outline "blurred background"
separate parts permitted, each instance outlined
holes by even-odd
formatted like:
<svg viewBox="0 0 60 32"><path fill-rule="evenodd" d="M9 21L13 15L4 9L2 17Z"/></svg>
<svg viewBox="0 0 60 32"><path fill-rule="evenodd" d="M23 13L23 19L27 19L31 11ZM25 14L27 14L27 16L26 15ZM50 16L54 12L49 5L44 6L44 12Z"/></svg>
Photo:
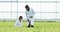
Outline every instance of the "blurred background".
<svg viewBox="0 0 60 32"><path fill-rule="evenodd" d="M29 5L33 10L34 8L35 14L35 16L34 16L36 20L60 20L60 0L0 0L0 20L12 20L16 19L14 20L18 19L19 16L23 16L23 19L26 19L25 10L25 5Z"/></svg>

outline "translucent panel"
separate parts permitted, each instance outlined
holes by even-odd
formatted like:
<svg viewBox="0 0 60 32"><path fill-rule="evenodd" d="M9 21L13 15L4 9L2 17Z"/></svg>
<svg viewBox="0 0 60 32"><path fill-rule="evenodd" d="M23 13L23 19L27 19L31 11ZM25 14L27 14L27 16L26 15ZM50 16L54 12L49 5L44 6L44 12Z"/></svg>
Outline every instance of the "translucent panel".
<svg viewBox="0 0 60 32"><path fill-rule="evenodd" d="M57 19L60 19L60 13L57 13Z"/></svg>
<svg viewBox="0 0 60 32"><path fill-rule="evenodd" d="M36 19L40 19L40 13L35 13L34 18Z"/></svg>
<svg viewBox="0 0 60 32"><path fill-rule="evenodd" d="M43 1L57 1L55 0L40 0Z"/></svg>
<svg viewBox="0 0 60 32"><path fill-rule="evenodd" d="M12 12L17 12L18 7L17 9L17 3L12 3Z"/></svg>
<svg viewBox="0 0 60 32"><path fill-rule="evenodd" d="M0 12L11 12L11 3L0 3Z"/></svg>
<svg viewBox="0 0 60 32"><path fill-rule="evenodd" d="M56 3L50 3L49 6L49 11L52 12L56 12L57 8L56 10Z"/></svg>
<svg viewBox="0 0 60 32"><path fill-rule="evenodd" d="M43 19L56 19L56 15L57 17L56 13L40 13L40 18Z"/></svg>
<svg viewBox="0 0 60 32"><path fill-rule="evenodd" d="M56 0L59 1L60 1L60 0Z"/></svg>
<svg viewBox="0 0 60 32"><path fill-rule="evenodd" d="M42 1L40 0L17 0L20 1Z"/></svg>
<svg viewBox="0 0 60 32"><path fill-rule="evenodd" d="M57 12L60 12L60 3L57 3Z"/></svg>
<svg viewBox="0 0 60 32"><path fill-rule="evenodd" d="M0 13L0 19L11 19L11 13Z"/></svg>
<svg viewBox="0 0 60 32"><path fill-rule="evenodd" d="M12 1L10 0L0 0L1 1Z"/></svg>
<svg viewBox="0 0 60 32"><path fill-rule="evenodd" d="M40 3L18 3L18 12L25 12L25 5L29 5L31 9L32 8L35 12L40 12Z"/></svg>
<svg viewBox="0 0 60 32"><path fill-rule="evenodd" d="M56 3L41 3L40 7L41 5L40 9L41 7L40 12L56 12Z"/></svg>
<svg viewBox="0 0 60 32"><path fill-rule="evenodd" d="M20 1L57 1L55 0L17 0Z"/></svg>
<svg viewBox="0 0 60 32"><path fill-rule="evenodd" d="M0 0L1 1L18 1L16 0Z"/></svg>
<svg viewBox="0 0 60 32"><path fill-rule="evenodd" d="M11 0L14 1L18 1L16 0Z"/></svg>
<svg viewBox="0 0 60 32"><path fill-rule="evenodd" d="M18 3L18 12L25 12L25 5L27 4L23 3Z"/></svg>
<svg viewBox="0 0 60 32"><path fill-rule="evenodd" d="M24 18L22 19L26 19L26 17L25 13L18 13L18 19L20 15L21 16Z"/></svg>
<svg viewBox="0 0 60 32"><path fill-rule="evenodd" d="M17 13L12 13L12 19L17 19Z"/></svg>

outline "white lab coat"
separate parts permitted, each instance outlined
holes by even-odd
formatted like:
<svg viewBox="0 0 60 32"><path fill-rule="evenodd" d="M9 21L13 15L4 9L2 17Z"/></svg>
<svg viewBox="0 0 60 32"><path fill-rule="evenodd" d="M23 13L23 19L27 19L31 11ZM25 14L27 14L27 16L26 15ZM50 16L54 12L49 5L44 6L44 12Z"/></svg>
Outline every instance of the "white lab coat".
<svg viewBox="0 0 60 32"><path fill-rule="evenodd" d="M25 10L27 19L30 19L30 16L33 16L34 19L34 10L32 9L28 10L30 11L26 11Z"/></svg>
<svg viewBox="0 0 60 32"><path fill-rule="evenodd" d="M34 13L35 14L33 9L29 8L31 9L29 11L25 11L26 15L27 16L25 17L31 21L31 25L35 24L34 23ZM33 16L32 18L29 17Z"/></svg>
<svg viewBox="0 0 60 32"><path fill-rule="evenodd" d="M21 22L18 20L17 20L14 26L19 27L23 26L22 25L22 20Z"/></svg>

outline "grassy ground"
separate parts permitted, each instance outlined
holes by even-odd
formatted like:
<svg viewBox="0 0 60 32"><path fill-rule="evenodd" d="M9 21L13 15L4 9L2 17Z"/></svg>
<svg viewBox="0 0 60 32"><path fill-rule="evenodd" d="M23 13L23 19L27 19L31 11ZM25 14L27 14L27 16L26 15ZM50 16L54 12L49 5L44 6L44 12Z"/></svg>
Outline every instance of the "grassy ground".
<svg viewBox="0 0 60 32"><path fill-rule="evenodd" d="M34 28L30 28L26 27L27 22L23 22L23 26L21 27L14 27L14 23L16 22L0 22L0 32L60 32L60 22L35 22L34 25L35 27Z"/></svg>

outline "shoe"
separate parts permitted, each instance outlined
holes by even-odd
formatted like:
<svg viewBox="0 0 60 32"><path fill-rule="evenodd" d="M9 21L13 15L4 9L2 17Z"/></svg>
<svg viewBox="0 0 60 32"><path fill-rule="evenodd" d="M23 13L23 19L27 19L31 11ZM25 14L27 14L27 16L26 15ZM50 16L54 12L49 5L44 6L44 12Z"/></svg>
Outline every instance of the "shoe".
<svg viewBox="0 0 60 32"><path fill-rule="evenodd" d="M31 26L26 26L29 27Z"/></svg>
<svg viewBox="0 0 60 32"><path fill-rule="evenodd" d="M34 27L32 24L31 27Z"/></svg>

